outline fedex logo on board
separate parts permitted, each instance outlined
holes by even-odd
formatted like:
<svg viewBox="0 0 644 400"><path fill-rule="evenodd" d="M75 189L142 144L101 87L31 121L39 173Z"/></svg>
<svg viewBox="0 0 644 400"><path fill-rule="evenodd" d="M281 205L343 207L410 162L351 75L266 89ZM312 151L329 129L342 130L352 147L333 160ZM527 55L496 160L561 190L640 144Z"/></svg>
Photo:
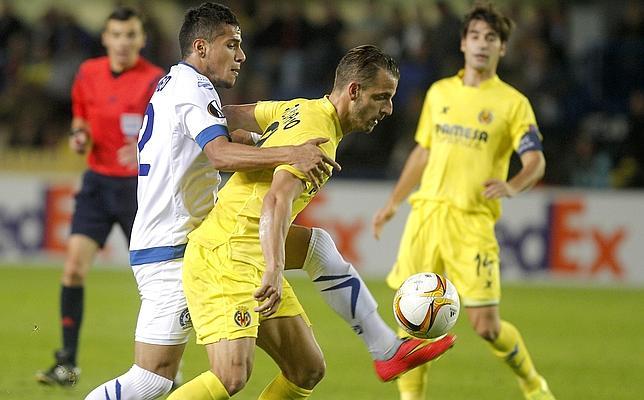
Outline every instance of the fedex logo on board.
<svg viewBox="0 0 644 400"><path fill-rule="evenodd" d="M0 206L0 249L0 256L12 253L29 254L43 250L57 252L64 251L69 229L74 188L72 185L51 185L46 188L38 201L26 204L20 207L9 208Z"/></svg>
<svg viewBox="0 0 644 400"><path fill-rule="evenodd" d="M590 221L586 201L582 198L563 198L551 201L547 206L545 218L541 223L522 225L518 231L510 228L507 223L501 222L497 223L497 235L503 259L508 260L512 264L517 264L522 270L529 271L549 270L555 274L577 276L594 276L598 274L608 274L614 278L624 278L625 268L620 259L620 249L628 237L628 232L624 226L617 225L610 228Z"/></svg>

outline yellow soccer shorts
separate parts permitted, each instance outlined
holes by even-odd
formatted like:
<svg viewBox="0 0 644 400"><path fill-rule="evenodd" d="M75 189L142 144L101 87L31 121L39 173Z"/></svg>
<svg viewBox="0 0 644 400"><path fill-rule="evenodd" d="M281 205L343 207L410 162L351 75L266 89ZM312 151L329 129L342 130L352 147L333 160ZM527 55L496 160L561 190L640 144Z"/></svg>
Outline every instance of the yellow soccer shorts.
<svg viewBox="0 0 644 400"><path fill-rule="evenodd" d="M387 284L396 291L406 278L414 274L424 272L432 272L444 275L456 286L462 305L472 307L498 304L501 296L500 283L499 248L494 232L494 220L490 216L480 213L466 212L451 206L444 202L420 200L414 202L404 230L396 262L387 278Z"/></svg>
<svg viewBox="0 0 644 400"><path fill-rule="evenodd" d="M309 326L311 325L290 284L284 278L282 290L282 299L277 311L269 317L262 317L253 309L260 304L254 299L253 294L261 284L263 268L231 257L230 245L226 244L211 250L190 240L186 249L182 276L184 289L198 344L208 344L217 342L222 339L231 340L246 337L257 337L259 326L264 319L301 316Z"/></svg>

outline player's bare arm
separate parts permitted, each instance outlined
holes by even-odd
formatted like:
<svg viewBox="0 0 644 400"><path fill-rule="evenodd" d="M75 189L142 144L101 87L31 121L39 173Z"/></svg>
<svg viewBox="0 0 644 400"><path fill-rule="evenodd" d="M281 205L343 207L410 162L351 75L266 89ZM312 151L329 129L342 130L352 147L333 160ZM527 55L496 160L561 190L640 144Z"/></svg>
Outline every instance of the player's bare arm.
<svg viewBox="0 0 644 400"><path fill-rule="evenodd" d="M395 214L401 202L408 197L412 190L420 183L424 169L429 157L429 149L423 147L417 144L410 154L406 162L400 177L397 182L385 206L376 212L372 220L372 230L375 238L379 239L384 226Z"/></svg>
<svg viewBox="0 0 644 400"><path fill-rule="evenodd" d="M301 180L289 172L282 170L275 173L270 189L264 198L260 219L260 242L266 263L266 267L262 279L262 285L255 293L255 298L262 303L256 310L265 316L271 315L276 311L281 299L282 283L282 278L285 265L285 242L289 230L293 201L304 191L304 186Z"/></svg>
<svg viewBox="0 0 644 400"><path fill-rule="evenodd" d="M238 129L228 132L232 142L241 144L250 145L255 145L259 134L252 132L247 131L243 129ZM255 138L254 135L258 135Z"/></svg>
<svg viewBox="0 0 644 400"><path fill-rule="evenodd" d="M137 153L137 137L133 136L125 137L125 144L117 150L117 159L120 164L124 166L127 166L133 169L136 169L138 164Z"/></svg>
<svg viewBox="0 0 644 400"><path fill-rule="evenodd" d="M291 152L291 158L283 160L282 164L288 164L292 165L303 173L314 185L317 189L323 182L326 176L330 176L332 172L328 166L341 170L340 165L320 150L319 145L328 142L328 139L322 138L316 138L296 146L286 146ZM256 133L247 131L243 129L237 129L230 133L232 142L248 145L255 145L260 135ZM256 138L252 137L256 135Z"/></svg>
<svg viewBox="0 0 644 400"><path fill-rule="evenodd" d="M489 199L494 199L504 197L512 197L523 191L527 190L534 186L543 176L545 172L545 159L542 151L527 151L520 156L522 167L518 173L507 182L496 179L489 179L484 182L484 196Z"/></svg>
<svg viewBox="0 0 644 400"><path fill-rule="evenodd" d="M317 146L329 140L320 138L310 140L298 146L290 146L286 147L291 152L290 158L281 160L281 164L289 164L300 170L318 189L325 176L331 176L331 171L329 166L341 171L340 165L331 158L322 152ZM252 104L238 105L227 105L222 108L222 111L226 117L228 128L234 133L232 137L234 142L243 143L247 143L250 138L250 132L262 132L255 117L255 111L256 103Z"/></svg>
<svg viewBox="0 0 644 400"><path fill-rule="evenodd" d="M246 171L273 168L278 165L287 164L292 165L299 170L317 187L323 183L325 176L331 173L328 165L340 169L339 165L318 147L329 140L325 138L312 139L298 146L289 146L266 148L261 148L230 142L226 137L221 136L208 143L204 148L205 153L215 168L222 171Z"/></svg>
<svg viewBox="0 0 644 400"><path fill-rule="evenodd" d="M75 152L79 154L84 154L86 150L89 143L89 125L86 120L78 117L73 117L71 125L71 130L69 140L69 145L71 149Z"/></svg>
<svg viewBox="0 0 644 400"><path fill-rule="evenodd" d="M251 132L260 132L262 131L257 122L254 114L256 103L251 104L239 105L226 105L222 107L222 111L226 118L229 129L233 130L242 129Z"/></svg>

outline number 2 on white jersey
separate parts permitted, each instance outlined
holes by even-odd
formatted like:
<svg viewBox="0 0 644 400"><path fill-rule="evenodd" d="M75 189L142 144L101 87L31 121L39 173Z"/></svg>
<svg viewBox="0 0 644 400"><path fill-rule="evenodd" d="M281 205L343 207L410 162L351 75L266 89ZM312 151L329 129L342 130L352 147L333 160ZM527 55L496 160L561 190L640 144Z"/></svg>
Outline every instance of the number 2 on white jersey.
<svg viewBox="0 0 644 400"><path fill-rule="evenodd" d="M148 105L146 109L142 126L143 133L138 144L139 156L145 145L150 139L153 131L154 119L154 108L151 102ZM158 92L164 89L172 77L172 76L166 74L158 83L155 92ZM138 176L149 176L150 164L139 164L139 169Z"/></svg>
<svg viewBox="0 0 644 400"><path fill-rule="evenodd" d="M149 103L146 109L144 117L143 126L143 133L138 143L139 157L145 145L150 139L152 134L154 122L154 108L152 104L153 103ZM141 176L148 176L150 169L150 164L146 164L140 163L138 175Z"/></svg>

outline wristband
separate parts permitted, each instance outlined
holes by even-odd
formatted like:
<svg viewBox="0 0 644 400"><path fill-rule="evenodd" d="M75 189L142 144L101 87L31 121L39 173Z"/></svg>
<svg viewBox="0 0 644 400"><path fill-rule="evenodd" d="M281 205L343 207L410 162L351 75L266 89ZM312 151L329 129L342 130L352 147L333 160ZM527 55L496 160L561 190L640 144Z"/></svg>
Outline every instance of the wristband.
<svg viewBox="0 0 644 400"><path fill-rule="evenodd" d="M254 132L249 132L251 137L251 138L255 144L258 143L261 138L262 135L258 133Z"/></svg>

